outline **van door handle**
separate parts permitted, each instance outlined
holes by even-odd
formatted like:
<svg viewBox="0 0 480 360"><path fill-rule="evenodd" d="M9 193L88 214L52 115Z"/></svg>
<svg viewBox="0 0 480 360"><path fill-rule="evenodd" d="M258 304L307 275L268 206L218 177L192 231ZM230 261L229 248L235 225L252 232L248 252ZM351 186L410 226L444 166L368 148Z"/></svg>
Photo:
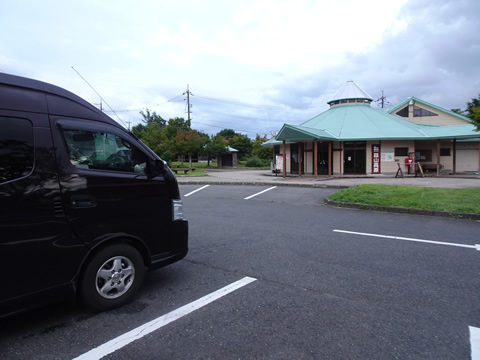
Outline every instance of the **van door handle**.
<svg viewBox="0 0 480 360"><path fill-rule="evenodd" d="M77 208L82 208L95 207L97 204L96 199L89 195L75 195L71 197L71 201L72 207Z"/></svg>

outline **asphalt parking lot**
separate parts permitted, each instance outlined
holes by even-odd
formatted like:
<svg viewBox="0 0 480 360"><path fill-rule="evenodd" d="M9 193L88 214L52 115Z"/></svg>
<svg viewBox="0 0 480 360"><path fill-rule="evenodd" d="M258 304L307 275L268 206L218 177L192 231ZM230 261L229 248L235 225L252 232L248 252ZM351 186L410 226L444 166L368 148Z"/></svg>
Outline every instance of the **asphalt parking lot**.
<svg viewBox="0 0 480 360"><path fill-rule="evenodd" d="M185 260L149 275L137 299L123 308L104 313L95 313L79 305L72 307L67 304L45 308L3 320L0 327L0 351L5 359L43 358L48 359L98 358L127 359L138 357L149 359L289 359L293 358L366 359L445 359L476 358L476 332L480 327L480 306L477 299L480 286L479 254L477 247L479 222L335 208L324 205L323 200L334 188L192 184L180 186L190 224L190 252Z"/></svg>

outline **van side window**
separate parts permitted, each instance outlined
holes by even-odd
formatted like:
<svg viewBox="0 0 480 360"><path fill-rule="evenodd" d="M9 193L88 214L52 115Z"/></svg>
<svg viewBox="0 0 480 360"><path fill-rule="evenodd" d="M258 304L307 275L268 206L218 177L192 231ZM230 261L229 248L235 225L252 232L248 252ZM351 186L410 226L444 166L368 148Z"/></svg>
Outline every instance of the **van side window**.
<svg viewBox="0 0 480 360"><path fill-rule="evenodd" d="M147 171L148 158L144 153L121 137L113 134L80 130L64 130L63 133L67 146L71 163L78 168L89 169L145 174Z"/></svg>
<svg viewBox="0 0 480 360"><path fill-rule="evenodd" d="M0 117L0 183L20 178L26 176L32 171L34 162L33 131L33 127L31 122L25 119L16 118Z"/></svg>

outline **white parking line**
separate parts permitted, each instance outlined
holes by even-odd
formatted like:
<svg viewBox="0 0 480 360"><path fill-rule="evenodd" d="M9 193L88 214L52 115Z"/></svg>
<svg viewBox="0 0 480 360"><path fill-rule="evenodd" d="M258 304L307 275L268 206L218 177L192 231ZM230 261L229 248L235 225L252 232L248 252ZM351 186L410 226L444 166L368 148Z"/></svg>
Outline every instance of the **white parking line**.
<svg viewBox="0 0 480 360"><path fill-rule="evenodd" d="M475 327L469 326L470 337L471 351L471 359L474 360L480 360L480 329Z"/></svg>
<svg viewBox="0 0 480 360"><path fill-rule="evenodd" d="M391 239L402 240L418 242L434 244L451 246L469 248L480 250L480 244L472 245L463 244L435 241L401 237L385 235L366 233L357 232L340 230L332 230L335 232L345 233L349 234L366 236L375 237L386 238Z"/></svg>
<svg viewBox="0 0 480 360"><path fill-rule="evenodd" d="M245 277L244 278L222 288L197 300L149 322L113 339L108 342L93 349L75 358L74 360L95 360L100 359L105 356L154 331L198 309L256 280L255 278Z"/></svg>
<svg viewBox="0 0 480 360"><path fill-rule="evenodd" d="M244 200L247 200L259 195L266 192L276 188L278 186L274 186L270 188L269 188L258 193L252 195L248 197L244 198Z"/></svg>
<svg viewBox="0 0 480 360"><path fill-rule="evenodd" d="M206 188L210 186L211 185L206 185L189 193L183 196L186 197L187 197L193 194Z"/></svg>

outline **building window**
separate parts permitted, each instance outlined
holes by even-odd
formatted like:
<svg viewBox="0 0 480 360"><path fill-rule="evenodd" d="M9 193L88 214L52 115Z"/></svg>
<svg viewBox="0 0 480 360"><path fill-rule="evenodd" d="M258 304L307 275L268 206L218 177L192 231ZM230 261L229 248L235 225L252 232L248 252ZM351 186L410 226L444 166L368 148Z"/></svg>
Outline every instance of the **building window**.
<svg viewBox="0 0 480 360"><path fill-rule="evenodd" d="M416 161L427 162L428 162L432 161L432 150L417 150L416 153Z"/></svg>
<svg viewBox="0 0 480 360"><path fill-rule="evenodd" d="M438 116L438 114L434 113L422 108L415 106L414 107L414 111L413 116L416 117L421 117L434 116Z"/></svg>
<svg viewBox="0 0 480 360"><path fill-rule="evenodd" d="M440 151L440 156L451 156L450 152L450 148L441 148Z"/></svg>
<svg viewBox="0 0 480 360"><path fill-rule="evenodd" d="M405 107L397 112L396 114L402 117L407 117L408 119L409 113L408 106Z"/></svg>
<svg viewBox="0 0 480 360"><path fill-rule="evenodd" d="M408 156L408 147L397 147L396 146L394 155L397 157L404 156Z"/></svg>

